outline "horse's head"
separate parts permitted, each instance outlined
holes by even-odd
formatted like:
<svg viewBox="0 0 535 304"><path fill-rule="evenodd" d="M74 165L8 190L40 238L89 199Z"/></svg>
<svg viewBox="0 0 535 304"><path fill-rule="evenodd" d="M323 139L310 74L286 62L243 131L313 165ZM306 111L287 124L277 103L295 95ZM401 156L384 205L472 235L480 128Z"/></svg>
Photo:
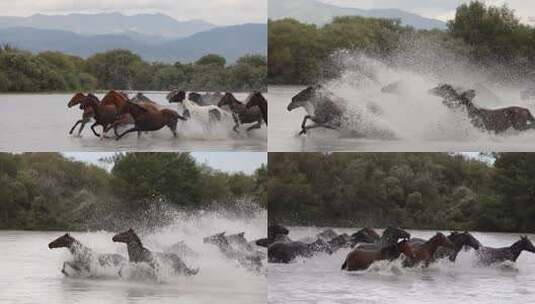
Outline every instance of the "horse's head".
<svg viewBox="0 0 535 304"><path fill-rule="evenodd" d="M95 107L100 102L97 96L92 93L89 93L80 103L80 108L81 110L85 110L88 107Z"/></svg>
<svg viewBox="0 0 535 304"><path fill-rule="evenodd" d="M201 94L200 94L196 92L190 92L188 95L188 99L196 103L200 103L202 98Z"/></svg>
<svg viewBox="0 0 535 304"><path fill-rule="evenodd" d="M391 241L397 242L397 240L402 239L410 239L411 235L407 232L404 230L400 228L391 227L387 227L387 228L383 233L383 238L384 238Z"/></svg>
<svg viewBox="0 0 535 304"><path fill-rule="evenodd" d="M123 232L121 232L117 234L112 237L112 241L114 242L129 243L134 242L141 243L139 238L132 228L128 230Z"/></svg>
<svg viewBox="0 0 535 304"><path fill-rule="evenodd" d="M272 224L268 226L268 236L270 239L274 238L278 235L287 235L289 234L289 230L283 226L278 224Z"/></svg>
<svg viewBox="0 0 535 304"><path fill-rule="evenodd" d="M227 239L225 237L225 232L221 232L223 233L214 234L214 235L203 238L203 243L207 243L211 244L220 245L226 243L228 243Z"/></svg>
<svg viewBox="0 0 535 304"><path fill-rule="evenodd" d="M70 108L76 105L81 103L86 97L87 96L80 92L74 95L68 103L68 107Z"/></svg>
<svg viewBox="0 0 535 304"><path fill-rule="evenodd" d="M77 241L68 233L67 233L62 236L49 243L48 247L51 249L56 248L69 248Z"/></svg>
<svg viewBox="0 0 535 304"><path fill-rule="evenodd" d="M411 258L415 258L415 255L409 242L407 239L404 239L397 243L398 250L407 257Z"/></svg>
<svg viewBox="0 0 535 304"><path fill-rule="evenodd" d="M226 92L228 93L225 93L216 106L221 107L226 105L230 106L234 103L236 102L240 103L239 102L234 96L232 93Z"/></svg>
<svg viewBox="0 0 535 304"><path fill-rule="evenodd" d="M380 237L375 230L372 229L368 227L364 227L363 229L362 227L362 231L368 235L370 237L374 239L379 239Z"/></svg>
<svg viewBox="0 0 535 304"><path fill-rule="evenodd" d="M183 102L186 98L186 92L181 90L173 89L166 97L170 104L171 103L178 103Z"/></svg>
<svg viewBox="0 0 535 304"><path fill-rule="evenodd" d="M432 243L437 245L437 247L440 246L449 248L454 249L454 245L443 233L439 232L429 240Z"/></svg>
<svg viewBox="0 0 535 304"><path fill-rule="evenodd" d="M289 112L297 108L304 106L304 104L314 98L318 92L318 91L322 89L322 85L317 85L313 86L310 86L303 90L293 97L291 103L290 103L287 108Z"/></svg>
<svg viewBox="0 0 535 304"><path fill-rule="evenodd" d="M481 248L481 243L471 234L467 231L461 233L457 232L451 232L449 236L448 237L449 240L457 246L461 247L465 247L467 249L470 247L476 250L478 250L480 246Z"/></svg>
<svg viewBox="0 0 535 304"><path fill-rule="evenodd" d="M530 252L535 253L535 248L534 246L527 236L521 236L521 237L520 241L517 242L522 250L525 250Z"/></svg>
<svg viewBox="0 0 535 304"><path fill-rule="evenodd" d="M260 92L254 92L249 98L247 103L246 106L248 109L255 106L259 106L259 107L263 104L267 104L267 100L264 97Z"/></svg>

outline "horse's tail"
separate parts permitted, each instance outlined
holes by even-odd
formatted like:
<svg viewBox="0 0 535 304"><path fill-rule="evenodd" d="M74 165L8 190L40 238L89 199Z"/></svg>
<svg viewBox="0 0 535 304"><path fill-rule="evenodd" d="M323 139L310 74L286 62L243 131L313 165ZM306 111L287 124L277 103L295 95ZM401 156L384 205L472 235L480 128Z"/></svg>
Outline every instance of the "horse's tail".
<svg viewBox="0 0 535 304"><path fill-rule="evenodd" d="M345 260L341 267L341 270L343 270L347 269L347 260Z"/></svg>

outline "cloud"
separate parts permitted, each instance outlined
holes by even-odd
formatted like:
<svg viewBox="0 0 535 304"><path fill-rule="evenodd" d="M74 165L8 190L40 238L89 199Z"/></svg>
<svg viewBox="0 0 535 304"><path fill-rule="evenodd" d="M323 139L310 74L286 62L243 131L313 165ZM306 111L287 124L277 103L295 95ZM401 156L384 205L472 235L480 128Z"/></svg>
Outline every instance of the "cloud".
<svg viewBox="0 0 535 304"><path fill-rule="evenodd" d="M0 14L6 14L16 16L27 16L38 13L47 14L118 12L125 14L154 13L162 13L179 20L201 19L219 25L241 24L250 22L265 23L267 19L267 1L259 0L165 0L44 0L20 0L16 1L0 0Z"/></svg>

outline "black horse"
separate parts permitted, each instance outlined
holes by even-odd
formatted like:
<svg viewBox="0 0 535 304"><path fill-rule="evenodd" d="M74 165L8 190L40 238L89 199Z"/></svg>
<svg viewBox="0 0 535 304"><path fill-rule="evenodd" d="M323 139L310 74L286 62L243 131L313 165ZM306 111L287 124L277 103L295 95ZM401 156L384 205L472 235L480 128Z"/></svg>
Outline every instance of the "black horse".
<svg viewBox="0 0 535 304"><path fill-rule="evenodd" d="M116 234L112 239L115 242L121 242L127 245L129 261L135 263L146 263L154 269L161 263L170 265L173 269L175 273L190 276L198 273L198 269L190 269L177 255L170 253L164 253L152 252L148 249L144 247L141 241L132 228L124 232Z"/></svg>
<svg viewBox="0 0 535 304"><path fill-rule="evenodd" d="M101 267L114 266L119 266L127 261L123 256L116 254L102 254L96 253L71 236L68 232L64 235L49 243L48 247L51 249L58 248L68 248L74 259L73 261L68 261L64 262L61 272L68 277L69 275L66 268L69 267L80 274L84 271L91 273L93 261L97 261Z"/></svg>
<svg viewBox="0 0 535 304"><path fill-rule="evenodd" d="M266 238L260 239L255 241L258 246L264 247L268 247L272 244L276 242L286 242L291 241L288 236L289 232L289 230L285 227L281 225L277 224L270 224L268 227L268 238Z"/></svg>
<svg viewBox="0 0 535 304"><path fill-rule="evenodd" d="M373 229L366 227L365 227L355 233L354 232L351 236L350 243L351 241L351 247L352 247L359 243L374 243L378 241L379 241L380 237Z"/></svg>
<svg viewBox="0 0 535 304"><path fill-rule="evenodd" d="M286 110L291 111L298 108L303 107L307 113L302 122L300 135L306 134L308 130L321 127L329 129L340 129L342 122L342 116L346 110L342 106L333 101L330 93L326 92L321 85L317 85L306 88L293 97L291 102L288 106ZM310 118L315 124L309 126L305 125Z"/></svg>
<svg viewBox="0 0 535 304"><path fill-rule="evenodd" d="M525 250L530 252L535 253L535 248L531 241L529 240L527 236L521 236L520 240L508 247L498 248L485 247L481 247L477 252L478 259L478 263L482 265L489 265L506 261L516 262L517 258L520 256L521 252Z"/></svg>
<svg viewBox="0 0 535 304"><path fill-rule="evenodd" d="M410 239L411 234L400 228L391 227L387 227L383 232L383 233L379 239L373 243L363 243L357 244L357 248L368 249L373 249L391 246L397 244L398 240L403 239Z"/></svg>
<svg viewBox="0 0 535 304"><path fill-rule="evenodd" d="M268 261L271 263L288 263L292 262L295 258L300 257L311 257L318 253L325 252L323 253L333 254L332 250L328 243L321 239L317 239L316 241L311 243L307 243L299 241L279 242L274 243L268 247Z"/></svg>
<svg viewBox="0 0 535 304"><path fill-rule="evenodd" d="M251 246L247 246L248 243L241 233L229 236L225 236L225 231L211 236L205 237L203 240L204 243L212 244L217 246L222 254L227 258L238 262L242 266L249 270L260 272L263 265L262 261L265 257L265 253L256 250Z"/></svg>

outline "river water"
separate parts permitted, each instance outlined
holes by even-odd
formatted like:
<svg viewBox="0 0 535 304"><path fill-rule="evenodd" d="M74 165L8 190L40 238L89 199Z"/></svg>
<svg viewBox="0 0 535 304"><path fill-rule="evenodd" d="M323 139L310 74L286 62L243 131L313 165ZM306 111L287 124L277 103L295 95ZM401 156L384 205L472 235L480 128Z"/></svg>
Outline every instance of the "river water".
<svg viewBox="0 0 535 304"><path fill-rule="evenodd" d="M444 261L432 265L428 268L404 269L399 262L373 264L367 271L349 272L341 271L340 267L350 249L343 249L332 255L321 254L309 259L303 259L292 264L269 264L269 280L268 303L274 303L447 303L532 303L535 296L535 255L524 251L515 264L510 263L484 268L475 266L474 251L461 251L455 264ZM491 233L472 233L484 246L499 247L509 246L520 238L518 234ZM307 227L294 227L289 229L291 239L297 239L313 236L323 229ZM430 231L409 231L413 237L430 238L437 232ZM355 233L358 229L334 229L339 233ZM533 234L529 239L534 240Z"/></svg>
<svg viewBox="0 0 535 304"><path fill-rule="evenodd" d="M241 303L245 304L266 302L266 277L265 270L260 273L248 271L234 262L224 258L216 247L202 242L203 237L219 232L235 233L245 231L245 237L250 240L265 236L266 218L265 213L253 218L227 218L213 214L194 219L184 218L179 220L176 224L157 232L141 233L140 237L145 246L155 251L162 251L165 247L183 239L199 256L186 259L188 266L201 268L195 277L166 277L156 281L142 281L119 278L114 272L100 272L97 277L85 278L67 278L60 272L63 262L71 258L67 249L62 248L50 250L47 244L66 232L46 232L0 231L1 260L0 283L0 303L175 303ZM125 244L110 241L114 233L104 232L71 232L71 235L87 246L101 253L119 253L127 257Z"/></svg>
<svg viewBox="0 0 535 304"><path fill-rule="evenodd" d="M306 87L288 86L270 86L268 95L270 124L268 139L270 152L320 151L401 152L517 152L535 152L535 130L520 132L511 130L499 135L483 131L473 126L463 110L451 110L444 106L440 98L428 94L428 90L435 87L440 83L448 83L468 89L476 89L476 97L473 102L478 106L491 109L512 106L521 106L527 108L535 115L535 99L522 100L520 96L521 88L481 81L481 77L467 73L448 74L449 78L438 79L426 74L392 68L376 60L368 58L355 57L356 65L362 69L367 69L367 74L349 69L338 79L323 83L325 87L344 103L347 109L342 128L337 131L322 129L314 129L304 136L297 135L301 130L301 123L306 113L303 108L287 111L287 107L293 97ZM384 86L402 80L401 91L398 95L380 92Z"/></svg>
<svg viewBox="0 0 535 304"><path fill-rule="evenodd" d="M94 136L90 129L92 123L88 123L80 136L67 134L75 122L81 118L82 112L77 106L69 109L67 105L73 94L0 94L0 151L12 152L17 151L29 152L60 151L267 151L267 128L264 126L247 134L243 126L240 134L235 134L232 130L233 123L229 121L209 130L205 130L200 123L193 120L179 121L178 128L178 138L174 139L169 129L165 127L158 131L143 135L138 139L135 133L126 136L119 141L111 138L102 140ZM167 92L151 92L144 95L163 106L178 110L182 114L182 105L170 105L165 98ZM234 94L240 100L244 100L248 94ZM104 94L96 94L101 99ZM101 132L100 125L96 131ZM112 130L109 135L113 134Z"/></svg>

